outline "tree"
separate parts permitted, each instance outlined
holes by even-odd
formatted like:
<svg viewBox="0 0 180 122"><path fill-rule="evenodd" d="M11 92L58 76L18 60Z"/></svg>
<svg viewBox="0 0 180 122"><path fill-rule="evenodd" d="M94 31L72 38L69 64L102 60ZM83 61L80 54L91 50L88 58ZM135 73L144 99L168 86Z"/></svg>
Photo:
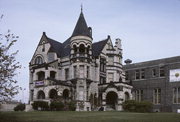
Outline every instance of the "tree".
<svg viewBox="0 0 180 122"><path fill-rule="evenodd" d="M7 101L11 100L13 96L17 94L18 92L19 86L17 84L17 80L13 79L15 78L13 77L17 75L17 69L21 68L21 67L20 63L16 61L15 56L17 55L18 51L18 50L14 52L11 51L13 46L17 40L18 36L13 35L9 29L8 32L5 34L4 34L0 32L0 102ZM2 15L0 19L1 21L3 15Z"/></svg>

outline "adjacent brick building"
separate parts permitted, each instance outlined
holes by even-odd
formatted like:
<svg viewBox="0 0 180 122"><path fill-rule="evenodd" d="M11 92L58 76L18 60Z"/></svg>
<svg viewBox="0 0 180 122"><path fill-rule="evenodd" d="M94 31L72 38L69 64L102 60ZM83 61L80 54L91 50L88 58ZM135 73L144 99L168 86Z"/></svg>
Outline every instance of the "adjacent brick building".
<svg viewBox="0 0 180 122"><path fill-rule="evenodd" d="M149 101L153 103L153 110L157 112L161 111L166 112L176 112L179 108L180 110L180 75L179 77L180 71L180 56L176 56L178 57L174 57L156 60L148 61L147 62L133 63L132 65L130 60L126 60L126 65L122 66L126 74L126 79L127 83L128 81L132 83L133 88L132 92L133 96L133 100L134 99L138 101Z"/></svg>

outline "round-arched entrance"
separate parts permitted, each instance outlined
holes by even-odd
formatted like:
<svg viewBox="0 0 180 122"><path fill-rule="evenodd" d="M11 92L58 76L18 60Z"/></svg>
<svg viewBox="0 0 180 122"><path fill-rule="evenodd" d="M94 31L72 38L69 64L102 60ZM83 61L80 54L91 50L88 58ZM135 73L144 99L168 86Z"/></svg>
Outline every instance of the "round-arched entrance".
<svg viewBox="0 0 180 122"><path fill-rule="evenodd" d="M64 100L68 100L69 98L69 90L67 89L66 88L63 92L63 98Z"/></svg>
<svg viewBox="0 0 180 122"><path fill-rule="evenodd" d="M111 91L107 93L106 98L106 107L110 109L114 109L115 111L116 108L118 97L117 93L113 91Z"/></svg>
<svg viewBox="0 0 180 122"><path fill-rule="evenodd" d="M130 97L128 92L125 92L125 101L130 99Z"/></svg>
<svg viewBox="0 0 180 122"><path fill-rule="evenodd" d="M49 98L53 99L57 99L57 95L58 97L57 92L55 89L51 89L49 93Z"/></svg>
<svg viewBox="0 0 180 122"><path fill-rule="evenodd" d="M39 91L38 91L37 95L37 99L45 99L45 93L41 90Z"/></svg>

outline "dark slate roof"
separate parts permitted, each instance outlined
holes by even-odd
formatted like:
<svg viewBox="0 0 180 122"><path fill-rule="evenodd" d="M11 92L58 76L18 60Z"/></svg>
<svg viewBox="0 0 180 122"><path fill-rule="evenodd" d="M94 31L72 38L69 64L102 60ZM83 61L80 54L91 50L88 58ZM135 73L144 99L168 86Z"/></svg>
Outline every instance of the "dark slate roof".
<svg viewBox="0 0 180 122"><path fill-rule="evenodd" d="M70 55L70 38L69 38L63 43L61 43L52 39L48 37L47 37L49 44L50 42L51 48L50 47L49 52L55 52L56 53L58 57L64 57Z"/></svg>
<svg viewBox="0 0 180 122"><path fill-rule="evenodd" d="M92 55L95 57L99 56L103 49L108 40L108 38L101 41L97 42L96 42L92 44Z"/></svg>
<svg viewBox="0 0 180 122"><path fill-rule="evenodd" d="M83 13L81 11L79 18L77 22L74 30L72 34L72 38L74 36L82 35L83 36L87 36L91 38L92 38L90 31L88 28L87 24L84 17Z"/></svg>
<svg viewBox="0 0 180 122"><path fill-rule="evenodd" d="M51 46L49 50L49 52L55 52L59 58L60 57L61 57L62 54L60 54L64 51L62 50L63 44L54 40L47 37L48 41L49 42Z"/></svg>
<svg viewBox="0 0 180 122"><path fill-rule="evenodd" d="M135 63L124 65L123 66L124 69L138 68L142 67L146 67L156 65L165 65L169 63L175 63L180 62L180 56L174 56L176 57L172 57L160 59L154 60L143 62Z"/></svg>

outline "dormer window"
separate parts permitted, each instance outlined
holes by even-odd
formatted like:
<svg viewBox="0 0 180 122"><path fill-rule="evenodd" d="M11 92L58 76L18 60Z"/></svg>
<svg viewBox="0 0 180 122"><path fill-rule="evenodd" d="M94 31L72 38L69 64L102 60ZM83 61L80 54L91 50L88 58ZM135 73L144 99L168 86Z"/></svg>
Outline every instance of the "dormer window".
<svg viewBox="0 0 180 122"><path fill-rule="evenodd" d="M41 56L37 56L39 57L36 57L35 62L35 64L42 64L43 62L43 60Z"/></svg>

